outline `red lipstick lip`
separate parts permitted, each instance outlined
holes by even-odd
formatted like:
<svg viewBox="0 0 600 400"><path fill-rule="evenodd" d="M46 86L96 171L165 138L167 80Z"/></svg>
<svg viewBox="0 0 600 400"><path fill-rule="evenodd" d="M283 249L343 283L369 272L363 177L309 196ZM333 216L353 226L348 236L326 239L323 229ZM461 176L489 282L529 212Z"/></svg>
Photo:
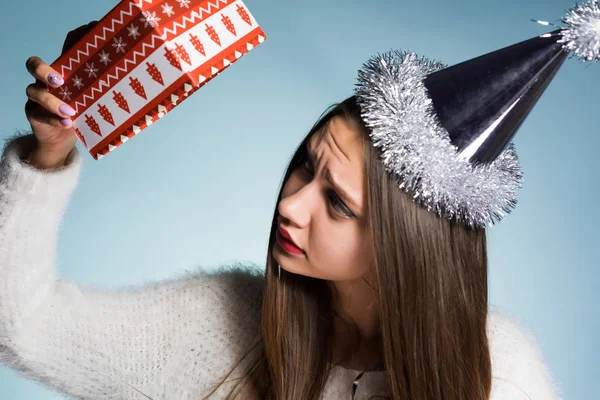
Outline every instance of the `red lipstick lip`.
<svg viewBox="0 0 600 400"><path fill-rule="evenodd" d="M301 247L296 244L291 237L291 236L283 227L279 226L279 232L283 238L284 237L286 239L294 246L299 250L302 252L304 252Z"/></svg>
<svg viewBox="0 0 600 400"><path fill-rule="evenodd" d="M300 249L301 249L293 240L291 236L284 228L280 226L279 229L282 236L289 240L292 244Z"/></svg>

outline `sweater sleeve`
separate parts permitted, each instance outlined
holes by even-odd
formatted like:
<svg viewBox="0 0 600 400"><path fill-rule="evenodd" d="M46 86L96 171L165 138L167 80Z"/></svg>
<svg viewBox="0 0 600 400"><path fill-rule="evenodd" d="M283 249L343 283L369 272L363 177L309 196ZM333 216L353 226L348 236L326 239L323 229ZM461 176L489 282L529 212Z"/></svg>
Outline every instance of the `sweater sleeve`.
<svg viewBox="0 0 600 400"><path fill-rule="evenodd" d="M492 365L492 387L491 400L561 400L560 389L549 368L544 361L543 355L536 340L532 334L522 327L515 317L503 311L493 311L489 313L487 329Z"/></svg>
<svg viewBox="0 0 600 400"><path fill-rule="evenodd" d="M0 362L56 391L81 399L138 399L159 399L157 385L169 383L176 387L174 375L183 376L179 360L189 357L190 346L202 350L203 369L195 378L207 382L195 382L196 388L205 388L209 381L227 371L251 338L252 326L256 326L256 315L261 277L249 269L235 268L217 273L189 273L172 280L110 290L86 288L58 278L55 263L59 225L79 176L81 158L76 148L71 152L64 167L47 171L35 169L22 160L30 150L34 138L30 135L12 139L5 147L0 165Z"/></svg>

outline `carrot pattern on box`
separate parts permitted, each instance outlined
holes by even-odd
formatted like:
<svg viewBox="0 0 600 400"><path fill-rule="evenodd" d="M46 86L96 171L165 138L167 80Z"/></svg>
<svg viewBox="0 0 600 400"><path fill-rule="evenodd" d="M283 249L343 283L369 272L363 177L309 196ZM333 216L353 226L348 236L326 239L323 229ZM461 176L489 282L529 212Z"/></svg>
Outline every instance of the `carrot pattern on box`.
<svg viewBox="0 0 600 400"><path fill-rule="evenodd" d="M50 65L64 76L65 84L51 92L76 110L72 128L94 159L99 159L156 121L237 60L265 40L266 36L243 2L238 0L123 0L104 17L96 26L68 51Z"/></svg>

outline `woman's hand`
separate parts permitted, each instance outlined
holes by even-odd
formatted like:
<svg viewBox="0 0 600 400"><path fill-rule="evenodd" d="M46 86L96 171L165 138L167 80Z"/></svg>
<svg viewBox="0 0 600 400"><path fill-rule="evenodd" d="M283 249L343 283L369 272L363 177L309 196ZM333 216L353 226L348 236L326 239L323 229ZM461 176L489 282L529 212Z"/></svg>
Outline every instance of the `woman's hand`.
<svg viewBox="0 0 600 400"><path fill-rule="evenodd" d="M40 168L55 168L64 165L67 156L75 145L77 138L71 127L72 123L70 118L76 113L71 107L56 96L52 95L49 91L64 84L63 77L36 55L26 60L26 67L30 74L35 78L36 82L29 85L26 89L28 100L25 105L25 112L33 133L37 140L37 144L28 158L31 165ZM63 46L62 55L91 29L98 21L94 21L68 33Z"/></svg>

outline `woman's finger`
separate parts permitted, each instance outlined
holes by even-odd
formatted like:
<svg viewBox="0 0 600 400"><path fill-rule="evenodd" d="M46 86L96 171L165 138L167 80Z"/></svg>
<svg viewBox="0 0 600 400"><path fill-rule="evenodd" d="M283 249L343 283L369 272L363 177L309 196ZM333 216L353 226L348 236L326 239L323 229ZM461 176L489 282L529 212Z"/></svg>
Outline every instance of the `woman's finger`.
<svg viewBox="0 0 600 400"><path fill-rule="evenodd" d="M69 105L65 103L55 96L50 93L43 82L36 82L27 86L26 93L28 99L38 104L46 110L59 116L62 118L71 117L75 115L76 111L72 109Z"/></svg>
<svg viewBox="0 0 600 400"><path fill-rule="evenodd" d="M51 112L47 110L42 107L37 103L31 100L28 100L25 105L25 111L27 118L28 122L33 126L37 123L45 125L49 125L58 128L69 128L72 124L71 118L62 118L57 116Z"/></svg>
<svg viewBox="0 0 600 400"><path fill-rule="evenodd" d="M28 71L35 79L43 82L53 88L60 86L64 83L64 79L58 72L53 69L40 58L36 56L32 56L27 59L26 63L26 67Z"/></svg>

